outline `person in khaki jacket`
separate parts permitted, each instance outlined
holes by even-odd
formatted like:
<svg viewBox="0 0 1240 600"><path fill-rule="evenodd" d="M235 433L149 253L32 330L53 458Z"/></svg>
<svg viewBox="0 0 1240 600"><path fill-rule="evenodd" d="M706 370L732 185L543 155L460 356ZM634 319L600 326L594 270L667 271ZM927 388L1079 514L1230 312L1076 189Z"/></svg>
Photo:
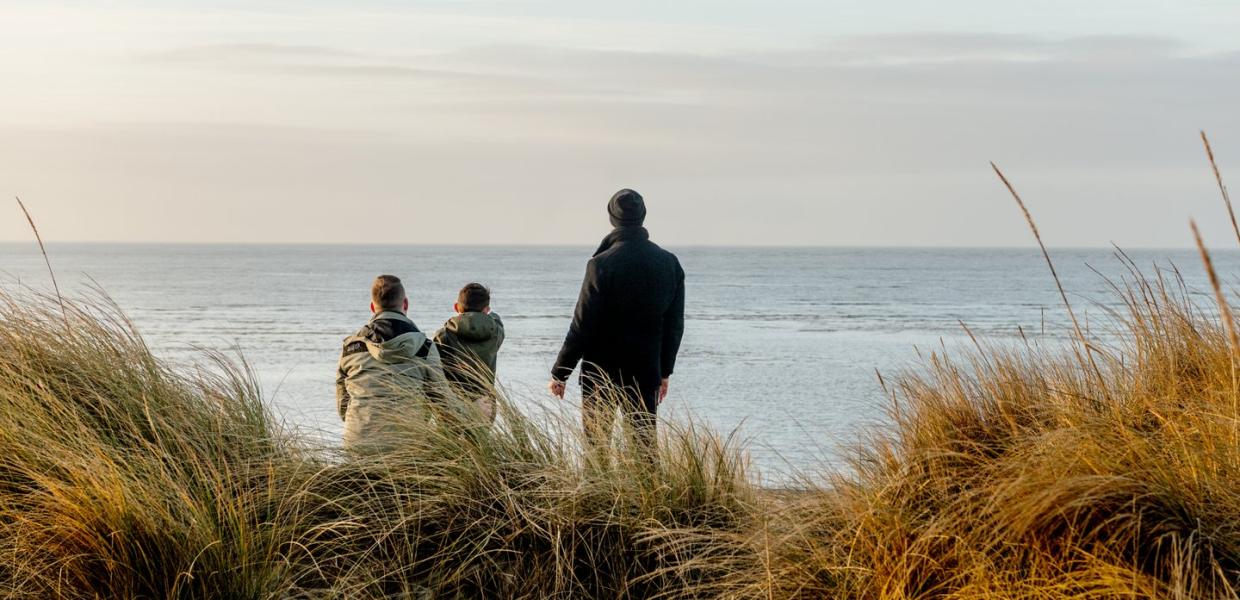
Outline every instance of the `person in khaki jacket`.
<svg viewBox="0 0 1240 600"><path fill-rule="evenodd" d="M393 450L403 426L428 422L434 412L428 403L438 403L440 409L452 410L457 401L448 385L436 345L407 317L408 301L401 279L391 275L379 275L372 285L371 319L360 331L344 340L336 382L338 412L344 423L343 444L346 450L365 452Z"/></svg>

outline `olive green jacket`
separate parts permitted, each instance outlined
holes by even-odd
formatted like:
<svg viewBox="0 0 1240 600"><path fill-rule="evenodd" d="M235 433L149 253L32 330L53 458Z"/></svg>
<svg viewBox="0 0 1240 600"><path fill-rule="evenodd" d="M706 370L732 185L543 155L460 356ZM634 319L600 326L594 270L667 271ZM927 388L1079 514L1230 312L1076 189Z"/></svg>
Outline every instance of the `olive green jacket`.
<svg viewBox="0 0 1240 600"><path fill-rule="evenodd" d="M463 399L477 403L479 408L488 419L494 419L495 374L497 365L497 356L506 336L502 320L497 314L471 311L452 316L435 334L434 338L444 365L445 374L453 389Z"/></svg>

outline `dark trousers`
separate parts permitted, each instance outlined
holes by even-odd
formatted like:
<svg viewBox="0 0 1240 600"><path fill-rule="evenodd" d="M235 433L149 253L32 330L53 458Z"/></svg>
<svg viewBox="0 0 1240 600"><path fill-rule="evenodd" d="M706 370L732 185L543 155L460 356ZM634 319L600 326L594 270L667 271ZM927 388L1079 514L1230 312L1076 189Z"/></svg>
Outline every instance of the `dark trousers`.
<svg viewBox="0 0 1240 600"><path fill-rule="evenodd" d="M656 417L659 384L643 385L632 379L626 380L593 369L583 372L581 380L583 394L582 407L583 428L588 443L597 450L609 447L617 409L622 412L635 440L642 446L642 452L653 458L657 455Z"/></svg>

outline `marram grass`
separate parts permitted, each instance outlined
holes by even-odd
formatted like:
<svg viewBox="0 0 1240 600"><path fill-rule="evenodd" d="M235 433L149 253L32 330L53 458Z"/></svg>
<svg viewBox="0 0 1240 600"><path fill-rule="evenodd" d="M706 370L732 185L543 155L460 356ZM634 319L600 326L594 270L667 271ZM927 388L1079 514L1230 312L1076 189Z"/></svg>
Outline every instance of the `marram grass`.
<svg viewBox="0 0 1240 600"><path fill-rule="evenodd" d="M937 353L890 385L892 423L853 449L851 468L833 475L804 475L797 490L763 490L749 482L743 444L693 423L664 424L658 461L643 460L622 449L603 456L583 452L573 424L534 422L505 406L495 429L485 434L450 420L411 428L399 453L351 458L285 428L275 419L243 364L212 355L210 369L175 368L153 357L134 328L106 302L65 303L27 295L0 298L0 596L15 598L1026 598L1237 598L1240 576L1240 362L1214 305L1196 306L1173 274L1116 286L1126 310L1113 316L1115 344L1070 352L1048 350L1035 343L986 347L949 358Z"/></svg>

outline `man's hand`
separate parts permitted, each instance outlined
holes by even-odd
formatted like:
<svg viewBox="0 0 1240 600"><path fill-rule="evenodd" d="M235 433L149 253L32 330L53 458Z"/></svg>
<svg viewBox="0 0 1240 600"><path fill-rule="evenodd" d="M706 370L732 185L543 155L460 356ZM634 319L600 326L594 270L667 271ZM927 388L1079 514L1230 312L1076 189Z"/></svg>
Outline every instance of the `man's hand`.
<svg viewBox="0 0 1240 600"><path fill-rule="evenodd" d="M661 404L666 397L669 389L670 382L669 378L663 378L660 385L658 395L658 402Z"/></svg>
<svg viewBox="0 0 1240 600"><path fill-rule="evenodd" d="M556 397L563 400L566 388L566 383L554 378L548 383L548 388L551 394Z"/></svg>

